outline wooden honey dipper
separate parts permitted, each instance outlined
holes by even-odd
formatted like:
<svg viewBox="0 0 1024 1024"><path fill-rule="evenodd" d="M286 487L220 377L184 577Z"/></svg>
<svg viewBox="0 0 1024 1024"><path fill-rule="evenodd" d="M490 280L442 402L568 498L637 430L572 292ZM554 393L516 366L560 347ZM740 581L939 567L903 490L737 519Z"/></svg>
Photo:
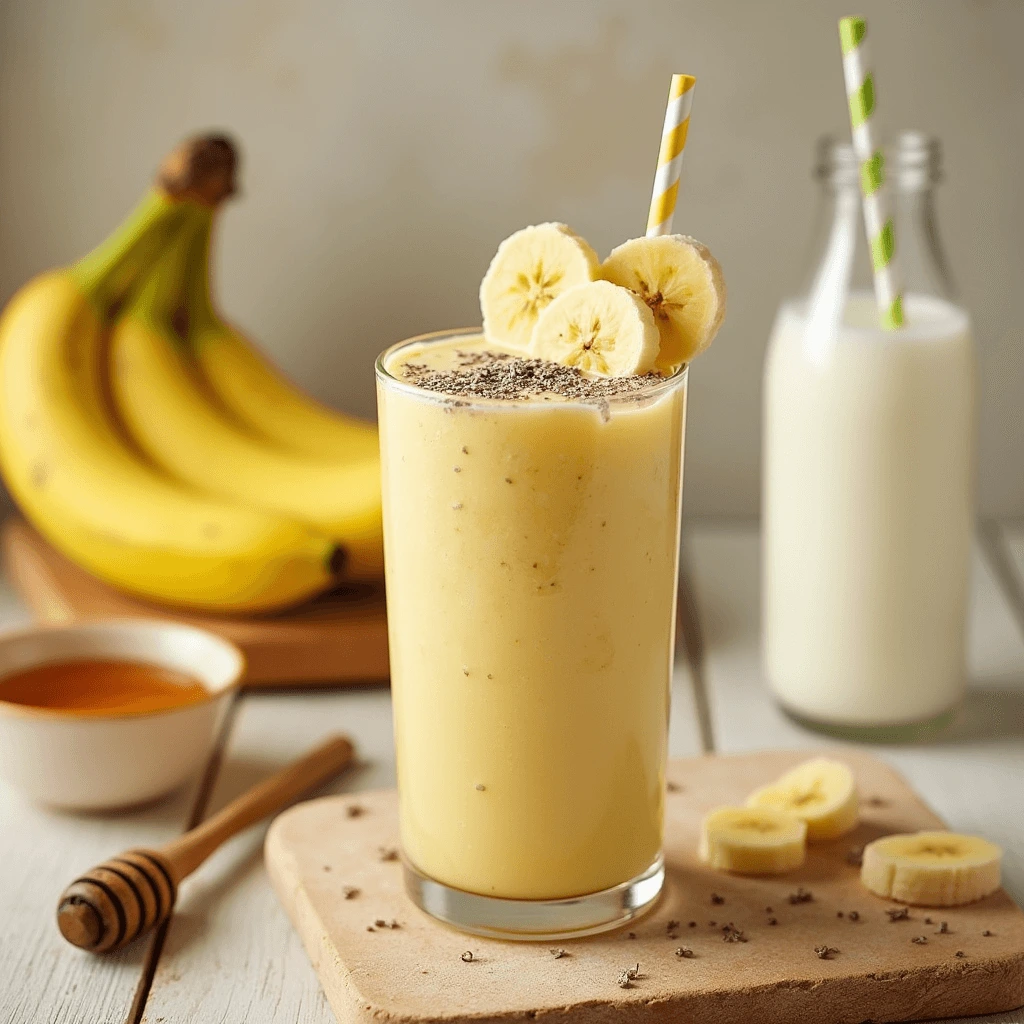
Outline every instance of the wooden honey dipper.
<svg viewBox="0 0 1024 1024"><path fill-rule="evenodd" d="M62 894L57 910L57 923L66 941L93 953L106 953L119 949L168 919L174 906L179 883L194 870L228 838L288 804L307 791L329 780L350 763L355 752L352 743L345 736L335 736L286 768L246 792L203 823L157 849L132 849L108 860L73 882Z"/></svg>

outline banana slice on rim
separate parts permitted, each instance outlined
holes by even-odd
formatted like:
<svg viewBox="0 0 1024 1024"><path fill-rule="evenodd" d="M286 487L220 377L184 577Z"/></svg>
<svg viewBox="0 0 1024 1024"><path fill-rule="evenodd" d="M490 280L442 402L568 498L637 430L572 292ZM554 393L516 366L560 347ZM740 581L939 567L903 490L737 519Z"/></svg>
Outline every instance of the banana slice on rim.
<svg viewBox="0 0 1024 1024"><path fill-rule="evenodd" d="M773 807L788 812L806 821L808 838L812 841L837 838L856 827L859 814L859 803L853 776L849 768L843 763L823 758L817 758L799 765L782 776L774 783L759 788L748 797L747 805L751 807Z"/></svg>
<svg viewBox="0 0 1024 1024"><path fill-rule="evenodd" d="M1002 848L978 837L938 831L886 836L870 843L864 848L861 873L861 883L874 894L900 902L921 906L956 906L976 901L996 891L1000 885Z"/></svg>
<svg viewBox="0 0 1024 1024"><path fill-rule="evenodd" d="M564 224L545 223L520 229L501 243L481 283L480 300L485 336L494 341L524 351L529 345L534 327L540 315L554 299L571 287L595 280L598 276L599 259L589 244Z"/></svg>
<svg viewBox="0 0 1024 1024"><path fill-rule="evenodd" d="M699 858L717 870L756 875L781 874L800 866L805 858L806 823L790 814L770 807L743 808L721 807L710 811L703 820L699 851Z"/></svg>
<svg viewBox="0 0 1024 1024"><path fill-rule="evenodd" d="M599 281L577 286L559 295L541 315L534 328L530 348L533 357L572 366L582 371L615 377L643 374L653 370L659 349L659 336L652 311L633 292L604 281Z"/></svg>
<svg viewBox="0 0 1024 1024"><path fill-rule="evenodd" d="M660 351L657 361L658 370L671 370L699 355L709 346L724 319L726 304L726 290L722 269L707 247L695 239L682 235L635 238L616 247L601 266L601 276L612 283L628 288L640 296L653 311L660 335Z"/></svg>

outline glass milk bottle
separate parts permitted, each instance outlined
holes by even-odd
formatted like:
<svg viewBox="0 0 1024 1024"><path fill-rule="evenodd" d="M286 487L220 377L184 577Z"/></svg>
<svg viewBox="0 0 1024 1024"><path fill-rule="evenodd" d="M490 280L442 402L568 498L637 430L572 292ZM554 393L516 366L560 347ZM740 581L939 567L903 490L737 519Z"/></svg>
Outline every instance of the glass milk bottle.
<svg viewBox="0 0 1024 1024"><path fill-rule="evenodd" d="M939 144L923 135L907 133L887 151L886 165L894 218L897 260L904 280L905 327L893 332L881 329L874 299L861 207L858 166L850 145L823 141L816 175L824 192L813 271L801 296L780 305L764 367L763 559L763 637L766 674L777 701L788 714L812 728L855 739L902 740L923 736L947 723L962 699L965 680L965 627L974 503L975 361L969 316L955 301L936 227L933 193L939 177Z"/></svg>

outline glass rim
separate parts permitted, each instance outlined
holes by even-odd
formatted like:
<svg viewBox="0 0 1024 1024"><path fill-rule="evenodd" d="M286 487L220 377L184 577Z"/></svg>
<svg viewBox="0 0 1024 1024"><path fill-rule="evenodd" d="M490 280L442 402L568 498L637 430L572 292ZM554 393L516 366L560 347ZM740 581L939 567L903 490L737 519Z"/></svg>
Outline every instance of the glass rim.
<svg viewBox="0 0 1024 1024"><path fill-rule="evenodd" d="M508 408L539 407L547 408L563 406L578 407L622 406L639 404L673 391L687 381L689 364L685 363L671 374L643 388L621 394L591 399L580 399L557 397L538 403L497 398L470 397L429 390L395 376L384 364L393 354L410 345L446 341L457 337L483 336L483 327L463 327L424 333L394 343L379 354L374 363L375 376L379 383L422 399L442 404L457 404L461 407Z"/></svg>

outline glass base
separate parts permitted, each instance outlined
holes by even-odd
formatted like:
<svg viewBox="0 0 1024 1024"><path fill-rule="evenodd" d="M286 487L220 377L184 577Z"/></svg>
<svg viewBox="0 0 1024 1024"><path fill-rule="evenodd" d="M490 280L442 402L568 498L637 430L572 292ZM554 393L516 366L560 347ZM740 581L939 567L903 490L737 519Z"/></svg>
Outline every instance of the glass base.
<svg viewBox="0 0 1024 1024"><path fill-rule="evenodd" d="M653 907L662 891L665 875L663 860L660 854L656 861L640 875L615 887L583 896L549 900L519 900L484 896L456 889L429 878L404 861L404 877L407 894L418 907L437 919L462 931L491 938L526 941L548 941L583 937L614 929L638 917Z"/></svg>
<svg viewBox="0 0 1024 1024"><path fill-rule="evenodd" d="M821 721L797 712L778 701L779 708L791 719L804 728L836 738L855 742L900 744L925 741L941 733L953 723L957 716L959 705L955 706L927 719L914 722L889 725L861 725Z"/></svg>

